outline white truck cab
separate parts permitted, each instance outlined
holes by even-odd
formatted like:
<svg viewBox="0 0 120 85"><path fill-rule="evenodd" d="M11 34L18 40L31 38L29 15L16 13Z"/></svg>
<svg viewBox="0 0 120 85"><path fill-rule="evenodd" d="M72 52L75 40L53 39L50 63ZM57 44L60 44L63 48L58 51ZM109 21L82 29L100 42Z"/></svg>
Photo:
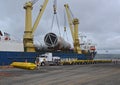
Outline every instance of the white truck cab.
<svg viewBox="0 0 120 85"><path fill-rule="evenodd" d="M53 58L52 53L46 53L44 54L38 56L40 57L36 57L36 61L38 61L39 65L43 66L46 65L59 65L60 63L60 57L54 57Z"/></svg>

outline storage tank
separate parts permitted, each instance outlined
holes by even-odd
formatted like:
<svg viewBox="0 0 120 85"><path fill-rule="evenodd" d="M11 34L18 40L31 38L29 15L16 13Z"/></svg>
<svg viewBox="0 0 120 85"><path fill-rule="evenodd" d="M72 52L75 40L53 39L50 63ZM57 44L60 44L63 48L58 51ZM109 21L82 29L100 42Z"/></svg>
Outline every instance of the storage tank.
<svg viewBox="0 0 120 85"><path fill-rule="evenodd" d="M49 47L47 48L51 48L59 50L66 50L71 48L71 47L70 43L69 43L63 39L63 38L58 36L54 33L47 33L44 38L45 45L47 45Z"/></svg>

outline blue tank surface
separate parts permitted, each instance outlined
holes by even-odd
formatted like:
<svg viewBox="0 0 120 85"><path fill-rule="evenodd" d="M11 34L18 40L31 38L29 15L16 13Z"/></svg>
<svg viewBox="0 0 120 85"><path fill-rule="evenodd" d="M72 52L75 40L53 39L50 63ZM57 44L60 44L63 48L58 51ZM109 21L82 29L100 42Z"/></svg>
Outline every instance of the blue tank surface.
<svg viewBox="0 0 120 85"><path fill-rule="evenodd" d="M16 61L17 62L27 62L25 61L30 62L34 63L37 56L41 55L42 54L47 53L45 52L8 52L4 51L6 52L0 51L0 66L5 65L10 65L11 63ZM90 59L90 60L94 58L95 57L95 53L92 57L91 54L86 55L84 54L79 54L72 52L63 52L59 51L61 52L57 51L59 52L52 52L53 57L54 56L57 56L63 59L64 58L76 58L80 60L85 60Z"/></svg>

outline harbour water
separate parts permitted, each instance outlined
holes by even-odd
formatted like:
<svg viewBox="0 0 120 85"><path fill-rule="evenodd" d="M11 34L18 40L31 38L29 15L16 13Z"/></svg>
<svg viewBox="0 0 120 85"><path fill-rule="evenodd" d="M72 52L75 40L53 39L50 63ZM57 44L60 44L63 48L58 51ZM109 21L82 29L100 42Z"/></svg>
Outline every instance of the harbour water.
<svg viewBox="0 0 120 85"><path fill-rule="evenodd" d="M97 54L95 57L95 59L120 59L120 54Z"/></svg>

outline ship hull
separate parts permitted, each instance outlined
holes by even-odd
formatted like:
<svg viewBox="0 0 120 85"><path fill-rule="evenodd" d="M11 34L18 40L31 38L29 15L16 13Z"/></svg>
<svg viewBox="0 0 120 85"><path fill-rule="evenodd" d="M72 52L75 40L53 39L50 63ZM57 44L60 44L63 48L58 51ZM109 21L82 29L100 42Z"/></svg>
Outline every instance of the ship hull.
<svg viewBox="0 0 120 85"><path fill-rule="evenodd" d="M46 52L14 52L4 51L0 51L0 66L5 65L9 65L13 62L27 62L25 61L30 62L34 63L37 56L41 55L39 54L43 54ZM58 56L62 59L67 59L67 58L71 59L75 58L73 59L86 60L90 60L94 59L96 53L90 54L92 53L84 54L79 54L72 52L64 52L59 51L55 52L52 52L53 56Z"/></svg>

